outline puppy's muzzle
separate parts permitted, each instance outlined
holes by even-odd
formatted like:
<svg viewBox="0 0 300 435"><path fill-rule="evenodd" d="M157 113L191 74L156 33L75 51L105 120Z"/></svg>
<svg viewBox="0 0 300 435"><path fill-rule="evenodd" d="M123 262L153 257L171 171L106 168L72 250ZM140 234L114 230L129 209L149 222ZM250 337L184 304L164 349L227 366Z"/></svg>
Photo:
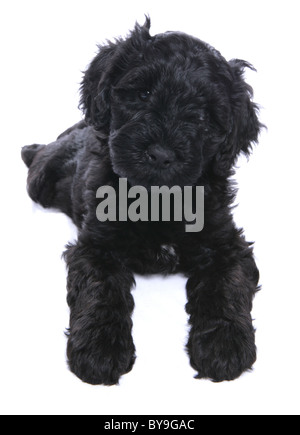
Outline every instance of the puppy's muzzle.
<svg viewBox="0 0 300 435"><path fill-rule="evenodd" d="M151 165L157 168L162 169L166 169L170 167L175 162L176 158L174 151L170 149L164 148L158 144L154 144L149 146L147 152L146 150L146 155L148 160Z"/></svg>

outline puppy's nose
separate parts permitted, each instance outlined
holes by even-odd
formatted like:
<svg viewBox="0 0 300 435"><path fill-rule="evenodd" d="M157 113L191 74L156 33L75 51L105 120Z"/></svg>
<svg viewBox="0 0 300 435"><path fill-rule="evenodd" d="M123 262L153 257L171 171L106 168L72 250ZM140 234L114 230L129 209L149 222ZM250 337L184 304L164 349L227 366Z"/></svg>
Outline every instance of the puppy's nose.
<svg viewBox="0 0 300 435"><path fill-rule="evenodd" d="M154 144L149 146L147 151L146 153L150 162L154 165L163 168L167 168L172 163L175 161L175 153L170 149L168 149L164 148L157 144Z"/></svg>

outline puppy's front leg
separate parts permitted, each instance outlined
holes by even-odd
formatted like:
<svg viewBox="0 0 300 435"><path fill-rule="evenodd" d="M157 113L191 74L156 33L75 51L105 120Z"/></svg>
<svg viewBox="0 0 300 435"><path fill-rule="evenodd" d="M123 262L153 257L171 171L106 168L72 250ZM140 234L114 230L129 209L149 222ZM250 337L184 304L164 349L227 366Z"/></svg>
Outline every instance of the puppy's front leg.
<svg viewBox="0 0 300 435"><path fill-rule="evenodd" d="M68 344L67 351L69 366L72 372L85 382L92 384L112 385L118 383L120 377L131 370L135 360L135 349L131 335L132 325L131 315L134 307L134 302L130 291L135 282L132 273L123 266L118 260L108 253L102 253L88 246L82 246L78 244L74 246L69 246L65 254L68 270L68 302L71 312Z"/></svg>
<svg viewBox="0 0 300 435"><path fill-rule="evenodd" d="M209 378L217 382L238 378L245 371L251 368L256 360L255 336L251 318L252 300L257 289L258 273L250 248L242 250L238 250L229 254L219 253L211 264L205 268L196 267L191 274L187 284L187 292L188 298L187 311L190 316L191 331L187 347L192 366L198 373L198 378Z"/></svg>

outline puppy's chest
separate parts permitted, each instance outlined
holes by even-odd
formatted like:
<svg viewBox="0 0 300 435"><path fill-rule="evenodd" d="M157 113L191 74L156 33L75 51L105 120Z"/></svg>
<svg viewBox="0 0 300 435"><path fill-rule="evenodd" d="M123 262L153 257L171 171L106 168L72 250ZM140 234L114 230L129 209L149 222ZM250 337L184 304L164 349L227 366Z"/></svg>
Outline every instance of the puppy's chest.
<svg viewBox="0 0 300 435"><path fill-rule="evenodd" d="M165 258L169 259L173 259L174 261L178 261L179 259L178 250L176 245L174 244L162 244L159 249L159 251L157 257L158 260L164 260Z"/></svg>
<svg viewBox="0 0 300 435"><path fill-rule="evenodd" d="M158 252L156 254L155 258L158 270L162 272L171 273L172 273L176 272L180 263L178 248L175 244L163 244L158 248Z"/></svg>
<svg viewBox="0 0 300 435"><path fill-rule="evenodd" d="M179 271L180 260L179 256L178 247L174 244L169 244L163 243L165 244L148 246L147 245L141 246L134 252L133 256L131 251L128 255L126 261L128 262L128 266L136 273L141 274L170 274L175 273Z"/></svg>

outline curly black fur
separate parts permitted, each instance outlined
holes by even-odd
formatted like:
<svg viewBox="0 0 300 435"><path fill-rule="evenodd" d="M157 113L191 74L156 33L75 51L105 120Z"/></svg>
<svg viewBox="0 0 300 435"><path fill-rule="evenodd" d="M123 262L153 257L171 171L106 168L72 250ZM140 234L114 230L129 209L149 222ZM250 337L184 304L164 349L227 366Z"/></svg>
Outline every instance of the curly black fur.
<svg viewBox="0 0 300 435"><path fill-rule="evenodd" d="M234 164L240 153L249 154L252 143L257 141L261 125L257 117L257 107L252 101L252 90L243 79L244 69L252 66L241 60L227 61L209 45L187 34L171 32L150 37L150 19L142 26L137 25L128 38L103 45L85 73L81 89L81 105L86 118L69 129L50 145L35 145L23 148L22 157L29 168L28 189L30 197L43 206L59 209L72 218L79 230L78 243L68 246L64 255L68 266L68 302L71 312L67 352L70 369L86 383L111 385L117 383L121 376L132 369L135 359L135 349L131 334L134 303L131 291L134 284L134 274L171 273L183 272L187 278L187 312L190 317L190 335L187 346L192 366L197 370L199 378L209 378L215 381L233 380L252 367L256 359L255 339L251 316L252 300L257 289L259 274L253 258L252 248L234 224L230 208L235 194L230 181ZM205 225L203 231L196 233L185 232L184 222L99 222L96 217L96 190L104 185L118 186L119 177L127 177L129 185L205 186Z"/></svg>

